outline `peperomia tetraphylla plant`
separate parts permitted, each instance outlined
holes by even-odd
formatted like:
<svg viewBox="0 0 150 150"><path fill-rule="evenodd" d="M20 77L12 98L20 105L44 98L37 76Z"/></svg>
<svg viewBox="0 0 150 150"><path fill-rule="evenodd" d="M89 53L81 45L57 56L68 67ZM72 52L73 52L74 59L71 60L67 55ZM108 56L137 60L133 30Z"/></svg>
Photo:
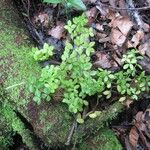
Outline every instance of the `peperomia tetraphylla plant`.
<svg viewBox="0 0 150 150"><path fill-rule="evenodd" d="M68 21L68 23L65 27L68 31L70 35L70 40L66 41L65 49L63 54L61 58L63 62L58 66L51 65L42 69L42 73L36 84L35 81L30 87L31 91L35 93L34 99L39 105L42 99L47 101L51 100L55 93L57 89L63 89L64 93L63 97L62 102L67 104L70 112L74 113L78 113L82 112L84 108L89 104L87 98L89 96L98 95L98 97L105 96L107 100L113 96L113 92L118 93L118 98L120 102L124 101L129 97L137 100L140 95L144 92L149 92L150 82L150 76L146 76L140 65L137 64L137 60L142 58L137 56L137 50L134 49L130 51L125 55L124 55L122 60L124 63L123 70L116 73L103 69L94 70L92 69L91 56L95 51L93 47L95 43L90 41L90 37L94 36L92 28L89 28L87 25L88 21L85 15L81 15L83 16L75 17L72 21ZM38 53L38 58L36 51L34 58L39 61L44 58L47 60L52 54L47 50L45 51L43 47L43 50L39 50L41 54ZM99 110L94 112L95 113L90 113L89 117L94 118L100 114ZM84 121L79 113L77 121L81 123ZM49 47L49 50L53 51L53 48ZM44 54L47 51L49 54Z"/></svg>

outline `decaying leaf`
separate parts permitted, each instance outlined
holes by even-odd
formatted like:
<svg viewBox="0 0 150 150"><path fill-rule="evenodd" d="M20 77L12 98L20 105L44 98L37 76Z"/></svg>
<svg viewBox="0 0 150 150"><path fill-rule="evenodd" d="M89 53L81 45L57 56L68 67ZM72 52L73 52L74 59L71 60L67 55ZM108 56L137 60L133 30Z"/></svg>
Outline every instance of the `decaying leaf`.
<svg viewBox="0 0 150 150"><path fill-rule="evenodd" d="M143 55L147 55L150 59L150 40L148 40L148 41L141 45L140 45L138 49L139 49L139 52Z"/></svg>
<svg viewBox="0 0 150 150"><path fill-rule="evenodd" d="M120 47L122 47L126 40L126 36L121 33L123 32L121 32L117 29L113 28L115 29L112 29L111 36L111 40L112 44L115 44L119 46Z"/></svg>
<svg viewBox="0 0 150 150"><path fill-rule="evenodd" d="M59 24L55 27L48 31L48 35L50 35L58 39L61 39L64 35L65 27L64 29L65 24L63 22L59 22Z"/></svg>
<svg viewBox="0 0 150 150"><path fill-rule="evenodd" d="M111 64L109 59L109 55L101 52L98 52L96 53L97 59L94 63L93 65L96 67L109 68L111 67Z"/></svg>
<svg viewBox="0 0 150 150"><path fill-rule="evenodd" d="M119 17L116 17L113 21L112 19L111 26L114 28L118 28L121 33L125 36L127 36L132 28L133 24L133 22L127 17L117 16Z"/></svg>
<svg viewBox="0 0 150 150"><path fill-rule="evenodd" d="M131 131L130 129L129 137L129 141L131 145L132 145L135 150L137 147L139 136L138 132L136 128L137 127L132 127Z"/></svg>
<svg viewBox="0 0 150 150"><path fill-rule="evenodd" d="M35 15L33 22L37 24L39 24L39 23L43 25L41 26L48 27L50 22L50 18L48 14L46 13L39 13L36 17Z"/></svg>
<svg viewBox="0 0 150 150"><path fill-rule="evenodd" d="M97 11L96 7L94 7L92 8L86 12L86 14L88 18L90 24L94 22L96 17Z"/></svg>
<svg viewBox="0 0 150 150"><path fill-rule="evenodd" d="M132 44L132 47L137 47L141 41L144 37L144 33L143 30L138 30L136 34L135 34L131 40Z"/></svg>

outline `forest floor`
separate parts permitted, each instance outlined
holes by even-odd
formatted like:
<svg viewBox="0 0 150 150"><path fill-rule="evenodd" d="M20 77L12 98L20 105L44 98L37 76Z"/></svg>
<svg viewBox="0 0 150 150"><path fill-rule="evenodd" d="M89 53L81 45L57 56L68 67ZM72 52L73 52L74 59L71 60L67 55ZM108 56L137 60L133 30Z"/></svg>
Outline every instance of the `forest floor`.
<svg viewBox="0 0 150 150"><path fill-rule="evenodd" d="M113 72L117 72L117 71L122 69L122 61L121 61L123 54L132 49L137 49L144 59L139 61L139 63L145 71L148 76L150 73L150 0L129 0L125 2L125 0L83 0L87 8L85 12L88 19L88 26L92 27L94 31L94 36L91 40L96 42L95 47L94 46L95 51L92 57L92 63L95 68L100 68L107 69ZM33 38L36 46L42 48L45 42L54 46L56 51L55 52L54 61L47 61L42 63L42 67L48 64L52 64L56 65L61 63L61 55L63 54L65 43L69 36L64 27L69 19L70 20L74 17L81 15L84 12L73 9L67 9L62 5L50 5L42 3L38 0L33 1L31 0L26 1L20 0L14 0L14 1L27 28L31 37ZM137 102L133 102L133 100L129 99L124 103L125 107L125 111L119 115L118 119L117 119L111 123L110 127L116 134L121 142L127 150L132 150L133 148L146 150L150 149L150 99L149 95L144 97L141 101ZM15 42L19 44L23 41L19 35L18 35ZM104 108L107 107L108 103L102 104Z"/></svg>

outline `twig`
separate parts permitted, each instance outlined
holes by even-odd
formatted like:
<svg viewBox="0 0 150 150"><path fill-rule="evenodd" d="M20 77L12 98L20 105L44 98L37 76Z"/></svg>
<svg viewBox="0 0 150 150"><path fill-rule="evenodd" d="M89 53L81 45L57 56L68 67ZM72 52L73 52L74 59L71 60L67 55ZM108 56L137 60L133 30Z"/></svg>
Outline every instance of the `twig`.
<svg viewBox="0 0 150 150"><path fill-rule="evenodd" d="M25 82L20 82L22 83L15 84L4 89L8 90L15 87L25 84Z"/></svg>
<svg viewBox="0 0 150 150"><path fill-rule="evenodd" d="M141 17L138 12L137 10L139 9L135 9L134 5L133 0L127 0L127 3L128 7L133 8L136 10L132 12L130 10L130 12L133 16L135 20L137 23L137 24L140 28L141 30L143 27L144 22L142 21Z"/></svg>
<svg viewBox="0 0 150 150"><path fill-rule="evenodd" d="M35 38L40 45L41 43L42 47L44 45L44 41L43 40L39 34L36 28L32 22L30 18L30 0L28 0L28 2L27 7L23 0L21 0L23 4L23 6L27 14L27 16L30 26L31 26L30 29L33 30L34 33L36 37Z"/></svg>
<svg viewBox="0 0 150 150"><path fill-rule="evenodd" d="M75 118L72 126L70 132L68 136L67 141L65 144L65 145L69 146L70 144L71 139L75 130L77 127L77 123L76 118Z"/></svg>
<svg viewBox="0 0 150 150"><path fill-rule="evenodd" d="M139 10L145 10L150 9L150 6L139 7L137 8L138 7L134 8L127 8L115 7L110 5L104 4L100 2L97 2L97 5L100 5L105 7L109 7L110 9L121 10L130 10L134 11Z"/></svg>

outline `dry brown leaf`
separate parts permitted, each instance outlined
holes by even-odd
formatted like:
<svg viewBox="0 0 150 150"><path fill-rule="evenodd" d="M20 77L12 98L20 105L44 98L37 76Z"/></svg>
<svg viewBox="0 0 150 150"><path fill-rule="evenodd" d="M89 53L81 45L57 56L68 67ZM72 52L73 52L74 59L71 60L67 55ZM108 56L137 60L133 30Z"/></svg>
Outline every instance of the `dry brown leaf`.
<svg viewBox="0 0 150 150"><path fill-rule="evenodd" d="M95 29L99 30L100 31L104 31L104 29L103 25L101 25L98 23L95 24Z"/></svg>
<svg viewBox="0 0 150 150"><path fill-rule="evenodd" d="M150 108L146 110L143 115L143 120L145 121L149 121L149 126L150 124Z"/></svg>
<svg viewBox="0 0 150 150"><path fill-rule="evenodd" d="M135 118L136 122L142 122L143 121L142 117L143 113L144 112L140 111L136 114Z"/></svg>
<svg viewBox="0 0 150 150"><path fill-rule="evenodd" d="M133 48L132 42L128 40L126 45L128 49L129 48Z"/></svg>
<svg viewBox="0 0 150 150"><path fill-rule="evenodd" d="M98 5L96 7L100 12L102 16L106 16L109 12L109 9L102 5L101 4L101 3L97 1Z"/></svg>
<svg viewBox="0 0 150 150"><path fill-rule="evenodd" d="M35 23L39 23L40 22L43 26L48 27L50 20L50 19L47 13L39 13L39 15L34 17L34 21Z"/></svg>
<svg viewBox="0 0 150 150"><path fill-rule="evenodd" d="M150 57L150 52L149 54L150 48L150 44L148 40L147 42L139 46L139 48L138 48L141 55L145 55L145 54Z"/></svg>
<svg viewBox="0 0 150 150"><path fill-rule="evenodd" d="M88 18L88 20L90 24L94 22L96 17L97 12L97 8L95 7L92 8L86 12L86 14Z"/></svg>
<svg viewBox="0 0 150 150"><path fill-rule="evenodd" d="M144 23L143 25L143 29L145 32L149 32L150 31L150 27L149 24Z"/></svg>
<svg viewBox="0 0 150 150"><path fill-rule="evenodd" d="M120 31L121 33L122 31L123 35L127 36L132 28L133 24L131 20L130 22L130 19L127 17L118 17L114 20L112 20L111 25L113 28L118 28Z"/></svg>
<svg viewBox="0 0 150 150"><path fill-rule="evenodd" d="M111 37L109 38L111 38L111 42L114 44L119 45L117 46L122 47L126 40L126 36L123 35L122 32L121 32L117 29L113 28L111 33Z"/></svg>
<svg viewBox="0 0 150 150"><path fill-rule="evenodd" d="M109 68L111 67L111 64L109 59L109 55L107 54L105 54L101 52L97 52L96 55L98 59L95 61L93 65L96 67Z"/></svg>
<svg viewBox="0 0 150 150"><path fill-rule="evenodd" d="M58 39L61 39L64 35L65 27L64 29L65 24L62 22L60 22L59 25L58 25L50 30L48 31L48 35L50 35Z"/></svg>
<svg viewBox="0 0 150 150"><path fill-rule="evenodd" d="M129 141L130 143L134 148L135 150L137 147L139 137L139 135L137 131L136 127L132 127L131 131L130 129L129 137Z"/></svg>
<svg viewBox="0 0 150 150"><path fill-rule="evenodd" d="M99 43L105 43L109 41L110 41L110 37L104 37L106 38L101 38L99 39Z"/></svg>
<svg viewBox="0 0 150 150"><path fill-rule="evenodd" d="M126 7L126 3L125 0L119 0L118 4L120 8L125 8ZM119 11L122 16L128 16L127 10L121 10Z"/></svg>
<svg viewBox="0 0 150 150"><path fill-rule="evenodd" d="M133 36L131 40L132 44L133 47L137 47L141 41L144 37L144 33L143 30L138 30L136 34Z"/></svg>

